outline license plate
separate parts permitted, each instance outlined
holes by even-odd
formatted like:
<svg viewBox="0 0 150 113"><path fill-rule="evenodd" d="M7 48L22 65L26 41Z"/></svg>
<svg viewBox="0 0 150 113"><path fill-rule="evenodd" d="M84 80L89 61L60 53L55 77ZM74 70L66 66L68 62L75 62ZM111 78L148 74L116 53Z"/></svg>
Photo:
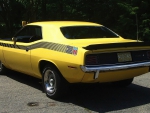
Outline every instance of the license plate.
<svg viewBox="0 0 150 113"><path fill-rule="evenodd" d="M127 52L123 53L117 53L118 58L118 62L123 62L132 61L131 53L130 52Z"/></svg>

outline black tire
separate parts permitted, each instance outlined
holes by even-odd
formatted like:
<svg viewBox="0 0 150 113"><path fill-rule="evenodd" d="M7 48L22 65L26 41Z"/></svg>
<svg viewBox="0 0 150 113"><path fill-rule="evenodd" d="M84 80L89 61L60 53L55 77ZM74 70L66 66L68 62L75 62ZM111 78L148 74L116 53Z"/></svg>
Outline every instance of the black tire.
<svg viewBox="0 0 150 113"><path fill-rule="evenodd" d="M68 83L67 82L62 76L59 71L55 68L50 66L46 66L44 69L42 79L42 83L44 91L49 98L53 99L57 99L64 95L67 91L68 87Z"/></svg>
<svg viewBox="0 0 150 113"><path fill-rule="evenodd" d="M1 61L0 62L0 74L5 74L7 72L7 68L5 67Z"/></svg>
<svg viewBox="0 0 150 113"><path fill-rule="evenodd" d="M114 82L112 82L113 85L119 87L125 87L129 86L132 82L134 78L130 78L130 79L123 80Z"/></svg>

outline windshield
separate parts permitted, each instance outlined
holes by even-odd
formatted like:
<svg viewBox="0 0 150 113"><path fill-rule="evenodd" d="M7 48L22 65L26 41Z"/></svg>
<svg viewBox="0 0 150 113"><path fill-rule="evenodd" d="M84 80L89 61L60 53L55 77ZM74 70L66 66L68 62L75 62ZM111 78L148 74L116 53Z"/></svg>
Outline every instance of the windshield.
<svg viewBox="0 0 150 113"><path fill-rule="evenodd" d="M119 37L117 34L107 28L103 26L71 26L67 27L61 27L60 29L62 33L64 36L65 37L69 39L81 39L96 38L115 38Z"/></svg>

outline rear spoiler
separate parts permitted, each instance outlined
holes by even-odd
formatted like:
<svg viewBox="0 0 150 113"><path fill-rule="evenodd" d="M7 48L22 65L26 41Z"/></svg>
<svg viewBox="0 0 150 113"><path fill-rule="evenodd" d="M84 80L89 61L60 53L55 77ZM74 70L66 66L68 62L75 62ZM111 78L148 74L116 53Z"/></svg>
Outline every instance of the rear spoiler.
<svg viewBox="0 0 150 113"><path fill-rule="evenodd" d="M127 42L125 43L113 43L103 44L99 44L91 45L84 47L83 48L87 50L93 50L104 49L117 48L121 48L134 47L139 47L143 46L141 47L146 46L150 46L150 42Z"/></svg>

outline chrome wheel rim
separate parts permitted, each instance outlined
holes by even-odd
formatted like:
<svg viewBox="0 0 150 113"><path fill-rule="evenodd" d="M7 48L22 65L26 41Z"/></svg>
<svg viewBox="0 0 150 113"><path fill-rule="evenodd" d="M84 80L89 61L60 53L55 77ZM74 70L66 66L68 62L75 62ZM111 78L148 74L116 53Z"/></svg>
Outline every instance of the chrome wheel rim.
<svg viewBox="0 0 150 113"><path fill-rule="evenodd" d="M56 84L55 73L54 75L53 71L49 70L47 70L44 75L44 83L46 91L48 95L51 94L53 94L56 90Z"/></svg>

